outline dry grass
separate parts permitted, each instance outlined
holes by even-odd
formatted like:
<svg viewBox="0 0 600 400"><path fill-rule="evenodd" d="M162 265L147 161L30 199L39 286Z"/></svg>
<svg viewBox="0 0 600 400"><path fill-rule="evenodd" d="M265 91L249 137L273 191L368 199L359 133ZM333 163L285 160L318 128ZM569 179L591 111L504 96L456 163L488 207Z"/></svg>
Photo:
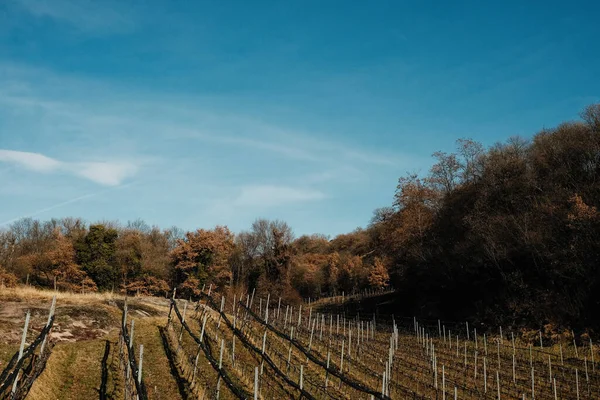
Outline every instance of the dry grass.
<svg viewBox="0 0 600 400"><path fill-rule="evenodd" d="M139 344L144 344L143 377L148 393L150 399L157 399L163 400L180 398L178 388L175 379L171 376L169 363L164 351L158 327L166 323L166 314L158 317L144 318L135 318L134 343L137 343L136 348L136 358L139 353Z"/></svg>
<svg viewBox="0 0 600 400"><path fill-rule="evenodd" d="M123 299L122 295L109 292L104 292L100 293L96 292L82 293L56 291L47 289L42 289L29 286L20 286L13 288L4 288L0 289L0 302L9 301L16 301L29 302L39 300L48 300L55 296L57 297L57 302L63 304L67 303L72 304L88 304L96 302L105 302L118 299Z"/></svg>
<svg viewBox="0 0 600 400"><path fill-rule="evenodd" d="M101 374L100 362L104 348L104 340L97 339L72 343L60 343L55 346L43 373L35 382L28 396L31 400L59 399L72 400L97 398Z"/></svg>
<svg viewBox="0 0 600 400"><path fill-rule="evenodd" d="M117 342L124 296L110 293L86 293L58 292L23 286L15 288L0 288L0 371L5 362L17 351L26 311L31 311L31 320L27 340L31 340L46 322L49 305L53 296L57 296L56 319L51 335L56 344L44 371L34 384L28 397L32 399L78 399L97 398L101 379L101 366L106 340L111 341L110 372L110 394L115 398L123 398L123 386L118 367L118 351ZM169 363L164 351L158 327L165 324L169 305L165 299L149 297L128 298L129 316L135 320L134 341L137 353L139 344L144 344L144 364L143 373L150 399L176 399L180 397L175 380L169 371Z"/></svg>

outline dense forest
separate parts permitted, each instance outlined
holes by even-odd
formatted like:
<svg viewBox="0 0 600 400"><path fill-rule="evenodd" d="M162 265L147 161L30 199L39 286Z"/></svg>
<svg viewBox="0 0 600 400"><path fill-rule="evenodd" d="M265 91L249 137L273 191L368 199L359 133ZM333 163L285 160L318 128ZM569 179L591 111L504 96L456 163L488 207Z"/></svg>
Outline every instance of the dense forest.
<svg viewBox="0 0 600 400"><path fill-rule="evenodd" d="M194 296L207 284L216 289L243 288L281 296L288 302L297 302L302 298L383 288L390 285L396 289L394 313L496 324L572 327L577 329L600 328L600 216L596 208L600 205L600 105L591 105L582 112L580 121L564 123L553 129L545 129L527 140L516 136L487 148L470 139L458 139L456 153L436 152L429 174L410 174L400 178L392 205L376 210L368 227L332 238L317 234L295 238L292 229L283 221L256 220L248 230L235 234L224 226L184 233L179 228L161 229L136 220L123 225L109 221L89 224L78 218L53 219L43 222L27 218L17 221L0 232L0 279L3 285L27 284L76 291L112 290L163 296L174 286L184 296Z"/></svg>

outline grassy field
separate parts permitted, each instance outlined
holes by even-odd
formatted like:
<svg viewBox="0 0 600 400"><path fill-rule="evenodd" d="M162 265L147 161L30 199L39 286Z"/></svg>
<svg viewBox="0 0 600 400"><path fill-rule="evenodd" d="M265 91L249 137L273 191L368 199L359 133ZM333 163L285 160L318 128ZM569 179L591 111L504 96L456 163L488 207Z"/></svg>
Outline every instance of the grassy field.
<svg viewBox="0 0 600 400"><path fill-rule="evenodd" d="M266 311L267 299L235 301L214 295L193 303L178 299L169 321L170 301L161 298L137 297L128 299L128 322L135 320L133 340L137 358L140 344L144 344L143 379L150 399L213 398L229 399L253 396L256 377L258 397L265 399L302 398L313 399L407 398L430 399L499 399L527 398L546 399L600 399L600 377L596 344L578 339L559 337L540 343L537 336L510 331L477 332L463 324L425 321L388 315L354 314L355 308L345 310L340 299L327 299L303 305L301 309L270 301ZM46 367L29 392L29 399L77 399L98 397L102 378L102 359L107 348L107 398L123 399L125 389L124 370L119 359L119 334L124 298L109 294L80 294L58 293L55 324L50 338L54 345ZM27 342L31 341L44 326L53 292L22 288L0 291L0 368L18 350L25 314L31 311L31 321ZM344 299L356 303L357 299Z"/></svg>
<svg viewBox="0 0 600 400"><path fill-rule="evenodd" d="M35 382L27 399L67 399L98 398L101 379L101 362L107 341L111 342L109 395L113 398L123 398L123 379L118 367L117 343L122 310L123 298L109 293L89 294L57 293L29 288L0 290L0 370L4 368L4 364L18 349L26 312L31 311L30 329L27 338L28 342L39 332L45 323L52 296L57 295L56 318L50 340L55 344L45 370ZM129 299L130 316L136 321L135 343L144 343L145 352L144 379L148 387L149 399L181 399L175 378L169 372L169 361L166 357L158 327L165 324L168 306L164 299L148 298Z"/></svg>

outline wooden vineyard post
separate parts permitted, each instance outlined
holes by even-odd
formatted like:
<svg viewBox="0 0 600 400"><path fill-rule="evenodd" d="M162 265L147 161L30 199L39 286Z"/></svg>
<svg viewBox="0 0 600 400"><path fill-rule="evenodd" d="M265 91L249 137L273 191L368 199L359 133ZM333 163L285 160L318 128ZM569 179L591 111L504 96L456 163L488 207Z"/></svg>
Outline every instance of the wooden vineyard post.
<svg viewBox="0 0 600 400"><path fill-rule="evenodd" d="M28 327L30 319L30 311L28 311L26 315L25 323L24 325L21 343L20 345L19 352L17 360L17 362L20 361L23 356L24 348L27 335ZM13 396L15 394L19 377L19 372L18 370L13 383L11 394Z"/></svg>
<svg viewBox="0 0 600 400"><path fill-rule="evenodd" d="M184 301L184 307L182 317L182 326L180 332L179 338L179 342L181 342L182 338L182 336L184 328L183 323L185 323L186 312L187 306L187 301Z"/></svg>
<svg viewBox="0 0 600 400"><path fill-rule="evenodd" d="M221 302L219 317L217 327L218 330L220 327L222 316L223 311L225 304L225 297L223 296L222 295ZM184 310L184 316L185 314L185 308Z"/></svg>
<svg viewBox="0 0 600 400"><path fill-rule="evenodd" d="M485 333L484 336L484 352L486 356L488 355L487 344L487 337Z"/></svg>
<svg viewBox="0 0 600 400"><path fill-rule="evenodd" d="M323 313L321 316L320 332L319 336L319 340L322 341L323 330L323 326L325 323L325 316Z"/></svg>
<svg viewBox="0 0 600 400"><path fill-rule="evenodd" d="M287 366L287 370L286 374L289 374L290 369L290 365L292 349L292 344L294 327L292 326L290 329L290 340L288 352Z"/></svg>
<svg viewBox="0 0 600 400"><path fill-rule="evenodd" d="M484 393L487 393L487 366L486 357L484 357L483 362L484 360L483 364L484 368L483 367L484 387Z"/></svg>
<svg viewBox="0 0 600 400"><path fill-rule="evenodd" d="M197 372L197 368L200 354L201 350L201 346L199 343L197 353L194 362L194 367L193 371L191 384L194 385L195 380Z"/></svg>
<svg viewBox="0 0 600 400"><path fill-rule="evenodd" d="M236 293L234 293L234 296L232 304L232 314L235 315L236 313Z"/></svg>
<svg viewBox="0 0 600 400"><path fill-rule="evenodd" d="M446 396L445 381L445 367L446 366L442 365L442 399L445 400L446 400Z"/></svg>
<svg viewBox="0 0 600 400"><path fill-rule="evenodd" d="M348 330L349 338L349 342L347 350L347 354L349 358L351 355L352 336L352 330L350 329Z"/></svg>
<svg viewBox="0 0 600 400"><path fill-rule="evenodd" d="M343 368L344 354L344 350L345 340L342 340L341 354L340 359L340 373L343 373ZM341 386L341 382L340 380L340 384Z"/></svg>
<svg viewBox="0 0 600 400"><path fill-rule="evenodd" d="M276 316L277 320L279 320L280 312L281 301L281 297L279 297L277 312Z"/></svg>
<svg viewBox="0 0 600 400"><path fill-rule="evenodd" d="M303 365L300 365L300 372L299 385L301 392L303 389Z"/></svg>
<svg viewBox="0 0 600 400"><path fill-rule="evenodd" d="M500 383L499 377L499 373L500 372L496 371L497 390L497 396L498 400L502 399L501 398Z"/></svg>
<svg viewBox="0 0 600 400"><path fill-rule="evenodd" d="M203 320L202 328L201 329L200 342L202 342L205 330L206 323L208 315L209 314L205 314Z"/></svg>
<svg viewBox="0 0 600 400"><path fill-rule="evenodd" d="M498 340L497 343L497 356L498 366L498 370L500 370L500 340Z"/></svg>
<svg viewBox="0 0 600 400"><path fill-rule="evenodd" d="M52 301L46 326L47 327L50 323L55 311L56 301L56 295L54 295ZM46 336L44 338L41 345L40 352L40 356L43 355L47 338L47 337L50 333L49 331Z"/></svg>
<svg viewBox="0 0 600 400"><path fill-rule="evenodd" d="M258 367L255 367L254 374L254 400L258 400L259 382L259 374Z"/></svg>
<svg viewBox="0 0 600 400"><path fill-rule="evenodd" d="M478 369L477 356L478 354L476 350L474 352L474 378L476 381ZM485 364L484 362L484 366L485 368ZM484 359L485 361L485 356Z"/></svg>
<svg viewBox="0 0 600 400"><path fill-rule="evenodd" d="M172 315L173 305L173 304L175 300L176 288L175 289L174 287L169 310L169 311L167 319L167 327L169 327L171 323L172 318L171 313ZM127 297L124 302L124 318L125 316L125 312L127 305Z"/></svg>
<svg viewBox="0 0 600 400"><path fill-rule="evenodd" d="M142 384L141 383L142 378L143 358L143 351L144 349L143 344L140 344L139 353L139 358L138 375L137 377L138 383Z"/></svg>
<svg viewBox="0 0 600 400"><path fill-rule="evenodd" d="M133 349L134 328L134 322L135 322L132 317L130 327L130 336L129 345L129 349Z"/></svg>
<svg viewBox="0 0 600 400"><path fill-rule="evenodd" d="M263 338L261 354L264 358L265 351L266 341L267 333L267 329L265 326L265 332L264 330ZM260 371L261 377L263 373L263 371L264 359L262 361L261 359Z"/></svg>
<svg viewBox="0 0 600 400"><path fill-rule="evenodd" d="M513 351L513 355L516 351L515 346L514 334L515 333L511 332L511 336Z"/></svg>
<svg viewBox="0 0 600 400"><path fill-rule="evenodd" d="M448 342L446 340L446 328L444 324L443 326L443 335L444 343Z"/></svg>
<svg viewBox="0 0 600 400"><path fill-rule="evenodd" d="M220 351L219 362L219 369L218 373L219 373L217 384L216 395L216 399L219 399L220 391L220 387L222 371L222 359L223 355L224 339L221 339Z"/></svg>
<svg viewBox="0 0 600 400"><path fill-rule="evenodd" d="M381 392L382 396L385 396L385 390L386 376L386 372L384 368L384 371L382 375L382 385ZM341 386L341 381L340 384Z"/></svg>
<svg viewBox="0 0 600 400"><path fill-rule="evenodd" d="M270 293L268 293L265 309L265 322L268 326L269 312L269 307L270 297Z"/></svg>
<svg viewBox="0 0 600 400"><path fill-rule="evenodd" d="M310 336L308 350L309 354L311 352L313 336L315 324L313 322L310 332ZM307 359L308 361L308 356Z"/></svg>
<svg viewBox="0 0 600 400"><path fill-rule="evenodd" d="M516 384L516 366L515 353L513 353L512 356L512 367L513 383Z"/></svg>
<svg viewBox="0 0 600 400"><path fill-rule="evenodd" d="M329 368L330 362L330 349L328 348L326 368L325 386L325 389L327 389L328 383Z"/></svg>
<svg viewBox="0 0 600 400"><path fill-rule="evenodd" d="M235 347L236 337L237 336L233 335L232 340L232 356L231 354L232 362L232 366L235 367Z"/></svg>
<svg viewBox="0 0 600 400"><path fill-rule="evenodd" d="M562 347L562 343L559 343L560 354L561 364L563 367L564 365L563 352Z"/></svg>
<svg viewBox="0 0 600 400"><path fill-rule="evenodd" d="M588 388L588 395L589 393L589 377L587 363L587 357L584 357L584 363L586 379L586 384Z"/></svg>

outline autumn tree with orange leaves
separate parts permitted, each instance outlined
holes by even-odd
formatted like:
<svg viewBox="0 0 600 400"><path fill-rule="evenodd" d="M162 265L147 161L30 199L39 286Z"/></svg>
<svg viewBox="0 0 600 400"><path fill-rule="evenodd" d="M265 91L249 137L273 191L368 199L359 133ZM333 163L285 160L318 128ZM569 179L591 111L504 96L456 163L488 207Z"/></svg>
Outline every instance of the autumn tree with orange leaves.
<svg viewBox="0 0 600 400"><path fill-rule="evenodd" d="M187 232L184 239L179 239L176 246L171 253L171 257L173 268L172 277L174 285L182 295L198 295L204 285L212 285L218 288L222 288L229 284L231 279L231 271L229 267L229 259L234 250L234 236L226 226L218 226L211 230L200 229L194 232Z"/></svg>

